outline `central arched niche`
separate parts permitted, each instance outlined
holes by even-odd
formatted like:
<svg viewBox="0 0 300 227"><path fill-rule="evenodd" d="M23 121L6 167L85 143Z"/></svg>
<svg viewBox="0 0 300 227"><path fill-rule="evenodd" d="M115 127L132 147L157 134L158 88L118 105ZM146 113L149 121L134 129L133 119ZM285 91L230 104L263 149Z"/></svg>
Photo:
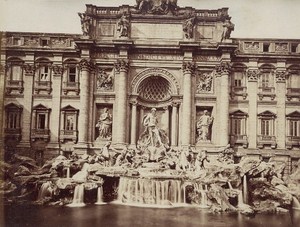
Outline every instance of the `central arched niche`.
<svg viewBox="0 0 300 227"><path fill-rule="evenodd" d="M143 124L143 120L146 115L151 111L151 108L156 108L156 112L158 120L158 127L164 131L170 140L171 128L172 102L176 101L174 97L178 98L180 87L178 82L176 78L171 73L164 69L158 68L150 68L144 70L136 75L133 79L131 89L132 92L131 101L136 101L138 105L137 106L137 123L136 127L137 135L137 140L143 131L144 133L145 127Z"/></svg>
<svg viewBox="0 0 300 227"><path fill-rule="evenodd" d="M170 99L171 99L172 92L170 84L166 79L160 76L150 76L143 80L140 84L138 88L139 99L140 98L145 101L156 102L164 102Z"/></svg>

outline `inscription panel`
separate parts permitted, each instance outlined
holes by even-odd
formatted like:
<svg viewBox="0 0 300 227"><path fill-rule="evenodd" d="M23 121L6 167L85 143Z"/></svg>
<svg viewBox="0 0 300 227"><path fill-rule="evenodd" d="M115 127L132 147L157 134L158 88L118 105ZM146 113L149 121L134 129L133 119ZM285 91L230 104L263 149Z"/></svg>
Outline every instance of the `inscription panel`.
<svg viewBox="0 0 300 227"><path fill-rule="evenodd" d="M131 32L131 37L133 38L158 39L167 39L176 40L183 39L183 35L182 26L181 24L154 24L136 23L132 23Z"/></svg>

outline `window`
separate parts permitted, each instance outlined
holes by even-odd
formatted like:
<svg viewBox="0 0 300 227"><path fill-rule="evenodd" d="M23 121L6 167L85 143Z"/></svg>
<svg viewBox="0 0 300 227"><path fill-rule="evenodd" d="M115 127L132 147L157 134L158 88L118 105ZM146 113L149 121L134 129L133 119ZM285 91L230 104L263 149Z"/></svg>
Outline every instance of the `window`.
<svg viewBox="0 0 300 227"><path fill-rule="evenodd" d="M47 39L42 39L41 42L41 46L48 46L49 44L49 40Z"/></svg>
<svg viewBox="0 0 300 227"><path fill-rule="evenodd" d="M259 87L259 91L258 95L260 100L262 100L266 97L270 97L272 101L273 100L274 100L276 96L275 91L274 83L275 77L274 72L275 68L271 65L266 65L265 63L260 69Z"/></svg>
<svg viewBox="0 0 300 227"><path fill-rule="evenodd" d="M22 78L22 69L20 65L12 65L11 70L10 80L15 81L20 81Z"/></svg>
<svg viewBox="0 0 300 227"><path fill-rule="evenodd" d="M70 140L74 142L74 144L77 140L77 125L78 113L79 111L73 107L69 105L61 109L61 127L62 129L60 135L61 133L61 139L60 137L61 142L68 141Z"/></svg>
<svg viewBox="0 0 300 227"><path fill-rule="evenodd" d="M294 73L290 75L290 88L300 88L300 74L296 73Z"/></svg>
<svg viewBox="0 0 300 227"><path fill-rule="evenodd" d="M287 132L286 145L288 149L290 149L294 146L300 147L300 112L296 111L293 112L287 115L286 120L287 118L287 129L286 127Z"/></svg>
<svg viewBox="0 0 300 227"><path fill-rule="evenodd" d="M32 117L32 122L31 139L33 140L40 139L48 141L50 138L50 132L49 127L50 123L49 121L50 117L50 113L51 109L48 108L41 104L39 104L33 108Z"/></svg>
<svg viewBox="0 0 300 227"><path fill-rule="evenodd" d="M271 120L269 119L261 119L261 131L260 135L264 135L268 136L271 135L270 128L271 124Z"/></svg>
<svg viewBox="0 0 300 227"><path fill-rule="evenodd" d="M22 108L14 104L10 104L5 107L6 111L6 128L9 129L19 129L20 127L20 123Z"/></svg>
<svg viewBox="0 0 300 227"><path fill-rule="evenodd" d="M18 141L21 139L21 116L23 108L22 107L12 103L5 106L5 137L7 138L11 138Z"/></svg>
<svg viewBox="0 0 300 227"><path fill-rule="evenodd" d="M20 59L15 59L10 62L8 62L8 67L6 81L6 93L9 94L18 92L19 94L23 92L23 71L22 67L23 63Z"/></svg>
<svg viewBox="0 0 300 227"><path fill-rule="evenodd" d="M269 111L265 111L259 114L258 115L259 122L258 133L258 147L261 148L265 145L271 145L271 148L276 148L275 126L275 121L276 115L273 113Z"/></svg>
<svg viewBox="0 0 300 227"><path fill-rule="evenodd" d="M65 127L64 127L65 129L70 131L73 130L74 130L75 126L74 128L74 124L75 120L74 122L75 115L72 113L67 113L65 116Z"/></svg>
<svg viewBox="0 0 300 227"><path fill-rule="evenodd" d="M77 71L75 66L71 66L70 68L69 66L68 73L68 82L73 83L77 82L76 81L76 71Z"/></svg>
<svg viewBox="0 0 300 227"><path fill-rule="evenodd" d="M63 81L63 86L62 88L64 95L79 95L79 90L80 92L79 85L79 72L77 68L77 62L74 60L68 60L68 61L64 63L64 68Z"/></svg>
<svg viewBox="0 0 300 227"><path fill-rule="evenodd" d="M49 79L49 67L47 66L41 66L40 69L40 78L39 76L40 81L48 81Z"/></svg>
<svg viewBox="0 0 300 227"><path fill-rule="evenodd" d="M247 122L247 113L239 110L230 114L230 118L231 122L230 126L230 136L231 144L233 145L238 144L242 144L245 148L248 144L247 139L247 128L246 130Z"/></svg>
<svg viewBox="0 0 300 227"><path fill-rule="evenodd" d="M37 113L37 129L45 129L46 127L46 114L44 113Z"/></svg>
<svg viewBox="0 0 300 227"><path fill-rule="evenodd" d="M296 53L297 51L298 44L296 43L292 43L291 46L291 51L292 53Z"/></svg>
<svg viewBox="0 0 300 227"><path fill-rule="evenodd" d="M270 44L268 43L264 43L263 46L263 52L269 52L269 50Z"/></svg>
<svg viewBox="0 0 300 227"><path fill-rule="evenodd" d="M299 134L300 128L300 120L290 120L290 124L289 126L290 130L289 135L295 137L296 137L300 136L300 132Z"/></svg>

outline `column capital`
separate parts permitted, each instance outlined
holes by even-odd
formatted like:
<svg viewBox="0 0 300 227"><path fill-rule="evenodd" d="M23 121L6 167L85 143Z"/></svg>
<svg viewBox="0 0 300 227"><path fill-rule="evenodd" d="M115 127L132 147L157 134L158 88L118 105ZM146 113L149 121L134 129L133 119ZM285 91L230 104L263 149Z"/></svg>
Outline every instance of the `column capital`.
<svg viewBox="0 0 300 227"><path fill-rule="evenodd" d="M197 66L195 62L191 61L185 61L184 63L183 61L182 67L183 73L186 74L192 74L192 76L197 68Z"/></svg>
<svg viewBox="0 0 300 227"><path fill-rule="evenodd" d="M177 108L179 106L179 102L173 101L171 105L173 107Z"/></svg>
<svg viewBox="0 0 300 227"><path fill-rule="evenodd" d="M132 100L131 102L130 100L130 104L133 106L137 106L138 104L138 102L136 100Z"/></svg>
<svg viewBox="0 0 300 227"><path fill-rule="evenodd" d="M95 68L95 66L93 62L89 59L83 58L85 59L82 59L79 63L79 69L82 71L93 71Z"/></svg>
<svg viewBox="0 0 300 227"><path fill-rule="evenodd" d="M63 68L62 65L53 65L52 68L53 76L61 76L63 72Z"/></svg>
<svg viewBox="0 0 300 227"><path fill-rule="evenodd" d="M282 69L277 69L275 72L275 76L277 84L278 83L285 83L286 81L287 75L288 77L288 72L286 70Z"/></svg>
<svg viewBox="0 0 300 227"><path fill-rule="evenodd" d="M229 62L222 62L218 65L216 65L216 68L215 68L217 76L228 75L230 74L231 68L231 63Z"/></svg>
<svg viewBox="0 0 300 227"><path fill-rule="evenodd" d="M25 75L28 76L32 76L34 73L36 69L35 65L33 64L26 63L28 64L24 64L23 66L24 72L25 70Z"/></svg>
<svg viewBox="0 0 300 227"><path fill-rule="evenodd" d="M5 73L8 68L8 65L6 64L0 64L0 73L3 74Z"/></svg>
<svg viewBox="0 0 300 227"><path fill-rule="evenodd" d="M258 80L260 73L261 72L257 69L249 69L247 72L248 81L252 82L256 82Z"/></svg>
<svg viewBox="0 0 300 227"><path fill-rule="evenodd" d="M117 73L124 72L128 72L129 66L129 62L127 60L123 59L118 59L114 66L115 66L115 69Z"/></svg>

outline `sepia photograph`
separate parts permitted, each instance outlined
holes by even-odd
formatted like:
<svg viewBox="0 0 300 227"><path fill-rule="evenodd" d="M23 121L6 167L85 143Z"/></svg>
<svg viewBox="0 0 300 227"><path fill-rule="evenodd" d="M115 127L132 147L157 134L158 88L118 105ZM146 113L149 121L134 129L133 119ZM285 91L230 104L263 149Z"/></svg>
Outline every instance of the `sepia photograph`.
<svg viewBox="0 0 300 227"><path fill-rule="evenodd" d="M123 227L300 227L300 30L298 25L300 1L294 0L83 0L0 0L0 227L97 226Z"/></svg>

